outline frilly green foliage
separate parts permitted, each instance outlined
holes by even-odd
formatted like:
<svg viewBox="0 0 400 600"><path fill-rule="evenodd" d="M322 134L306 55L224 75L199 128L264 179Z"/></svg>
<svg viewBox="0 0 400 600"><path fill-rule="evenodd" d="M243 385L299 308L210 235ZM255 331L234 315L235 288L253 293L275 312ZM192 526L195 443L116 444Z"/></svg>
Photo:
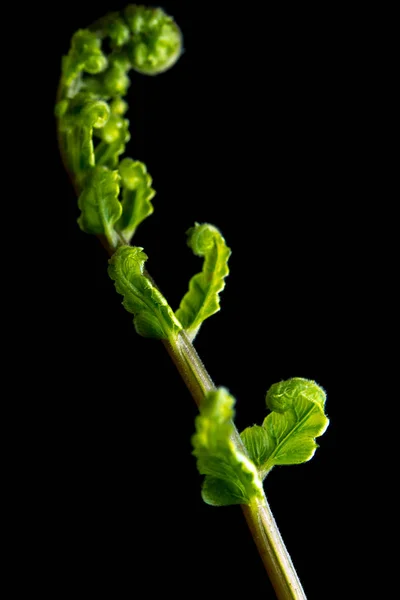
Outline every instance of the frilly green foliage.
<svg viewBox="0 0 400 600"><path fill-rule="evenodd" d="M124 11L125 19L132 33L132 39L128 48L128 54L133 68L143 73L152 75L164 71L172 66L180 56L182 47L182 38L180 30L172 18L167 15L161 8L149 8L144 6L130 5Z"/></svg>
<svg viewBox="0 0 400 600"><path fill-rule="evenodd" d="M140 247L120 246L109 261L108 275L114 280L117 292L124 297L123 304L126 310L134 315L134 323L137 333L145 337L161 339L175 340L182 327L163 296L144 273L144 266L147 256Z"/></svg>
<svg viewBox="0 0 400 600"><path fill-rule="evenodd" d="M128 106L123 99L130 85L129 71L133 69L145 74L153 75L167 70L178 60L182 49L182 36L174 20L160 8L150 8L140 5L130 5L120 13L111 13L100 19L87 29L80 29L72 37L69 52L62 58L62 73L55 112L58 120L59 139L65 161L76 188L83 198L96 197L97 191L88 189L98 178L91 173L95 168L104 167L112 172L118 168L122 174L122 218L118 224L112 219L112 230L106 234L114 250L118 240L129 241L139 224L153 212L151 200L155 193L151 186L151 178L142 162L124 159L119 169L119 160L130 138L128 120L124 116ZM101 228L88 226L85 214L78 221L84 230L93 233ZM107 39L111 52L106 56L103 51L102 42ZM124 173L129 171L131 175L125 177ZM135 177L135 184L130 184Z"/></svg>
<svg viewBox="0 0 400 600"><path fill-rule="evenodd" d="M312 458L318 446L315 442L315 438L322 435L328 426L329 420L324 412L326 396L324 390L313 381L301 378L294 378L271 385L266 396L266 404L271 411L265 419L262 426L249 427L241 433L241 437L250 457L258 468L261 477L264 478L274 465L283 465L298 464L306 462Z"/></svg>
<svg viewBox="0 0 400 600"><path fill-rule="evenodd" d="M97 135L101 140L97 145L94 152L96 164L106 166L112 169L118 168L118 158L125 150L125 144L130 140L130 134L128 130L129 121L119 115L112 113L103 128L98 131Z"/></svg>
<svg viewBox="0 0 400 600"><path fill-rule="evenodd" d="M59 130L68 149L67 159L70 170L74 175L75 180L82 190L85 177L96 166L93 138L94 132L103 128L108 122L110 115L110 109L108 104L104 101L98 99L95 95L79 93L69 103L69 111L65 110L60 118ZM63 108L59 104L59 109Z"/></svg>
<svg viewBox="0 0 400 600"><path fill-rule="evenodd" d="M101 40L93 33L88 30L81 29L74 34L71 40L71 46L67 56L63 58L62 65L63 85L68 89L72 97L76 88L72 85L83 72L91 74L96 74L100 73L106 69L108 62L106 57L101 50Z"/></svg>
<svg viewBox="0 0 400 600"><path fill-rule="evenodd" d="M207 393L200 409L200 414L196 419L196 434L191 438L200 474L206 475L202 489L202 497L206 503L217 506L233 504L248 504L252 498L263 493L262 481L274 465L300 464L311 459L317 447L314 439L323 434L329 424L329 420L324 413L325 391L313 381L301 378L294 378L275 384L268 390L266 400L271 412L265 419L262 426L255 425L244 430L240 436L244 446L244 452L239 451L232 439L234 410L234 399L224 387Z"/></svg>
<svg viewBox="0 0 400 600"><path fill-rule="evenodd" d="M189 246L195 255L204 257L203 270L191 278L188 291L183 298L175 314L185 329L190 339L194 339L203 321L220 310L219 293L225 288L225 278L229 273L228 262L231 252L219 230L215 227L207 223L202 224L196 223L194 227L190 228L187 233Z"/></svg>
<svg viewBox="0 0 400 600"><path fill-rule="evenodd" d="M105 235L110 245L115 246L117 242L114 225L121 216L122 208L121 204L118 199L119 191L119 183L120 177L117 171L111 171L104 167L97 166L90 174L90 180L79 197L78 204L82 212L78 220L79 225L84 232L100 235Z"/></svg>
<svg viewBox="0 0 400 600"><path fill-rule="evenodd" d="M113 49L118 49L124 45L129 41L130 35L129 28L124 20L120 15L119 12L110 12L93 23L90 28L98 37L103 38L108 37L110 42L110 47Z"/></svg>
<svg viewBox="0 0 400 600"><path fill-rule="evenodd" d="M234 399L225 388L220 388L207 394L200 408L200 414L196 419L196 432L192 437L193 453L197 459L197 466L200 474L206 475L203 485L202 492L203 499L206 503L217 506L236 504L247 504L253 497L262 494L262 485L255 466L245 455L238 450L231 437L234 429L232 420L234 416Z"/></svg>
<svg viewBox="0 0 400 600"><path fill-rule="evenodd" d="M155 194L155 190L151 186L152 182L152 178L147 172L146 166L141 161L134 161L129 158L124 158L119 165L119 172L121 177L123 194L122 201L123 212L118 225L127 242L131 239L140 223L154 211L151 201Z"/></svg>

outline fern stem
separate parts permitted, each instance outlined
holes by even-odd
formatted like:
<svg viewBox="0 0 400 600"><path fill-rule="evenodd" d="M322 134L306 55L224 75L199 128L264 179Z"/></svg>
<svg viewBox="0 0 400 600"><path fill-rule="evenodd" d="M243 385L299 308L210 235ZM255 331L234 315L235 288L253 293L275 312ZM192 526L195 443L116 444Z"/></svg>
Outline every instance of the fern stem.
<svg viewBox="0 0 400 600"><path fill-rule="evenodd" d="M253 499L249 505L242 505L242 509L251 533L271 582L274 588L278 600L306 600L305 594L289 554L284 543L264 493L263 499Z"/></svg>

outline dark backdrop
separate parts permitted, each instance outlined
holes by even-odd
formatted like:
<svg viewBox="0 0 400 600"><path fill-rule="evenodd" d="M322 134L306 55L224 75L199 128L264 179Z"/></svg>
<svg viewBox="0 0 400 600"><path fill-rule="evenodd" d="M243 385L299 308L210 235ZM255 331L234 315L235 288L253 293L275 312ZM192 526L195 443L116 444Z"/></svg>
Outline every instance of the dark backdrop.
<svg viewBox="0 0 400 600"><path fill-rule="evenodd" d="M266 414L264 396L271 383L297 375L316 380L327 392L327 412L331 422L311 463L274 469L265 483L266 493L309 600L348 597L357 577L347 578L354 550L351 518L343 526L343 516L358 512L341 475L351 428L348 417L354 392L349 383L363 369L354 359L353 346L359 318L353 290L358 286L358 251L351 233L359 224L353 179L357 73L351 26L345 14L291 7L265 8L264 3L233 8L231 4L164 1L162 7L175 17L183 32L185 52L172 70L153 78L133 74L129 95L131 136L127 154L145 162L153 178L155 213L140 226L134 241L148 253L148 269L175 310L191 278L202 266L186 246L185 231L195 222L210 222L219 227L232 251L229 276L221 300L222 310L204 324L194 344L216 385L225 385L237 399L237 428L261 422ZM29 494L27 559L32 561L34 583L58 598L67 593L110 598L168 596L235 597L260 592L265 599L275 597L239 507L213 508L201 502L199 477L190 444L197 409L161 343L138 337L107 274L107 256L97 239L81 232L76 222L79 213L75 197L59 157L52 114L62 54L67 53L72 33L108 11L124 7L122 3L69 3L60 10L55 6L36 16L45 33L38 51L48 58L39 100L48 108L39 132L51 166L44 175L51 184L43 189L40 242L47 253L38 254L38 284L53 300L41 306L39 332L46 336L46 351L35 350L36 365L34 389L40 390L24 418L36 424L26 463Z"/></svg>

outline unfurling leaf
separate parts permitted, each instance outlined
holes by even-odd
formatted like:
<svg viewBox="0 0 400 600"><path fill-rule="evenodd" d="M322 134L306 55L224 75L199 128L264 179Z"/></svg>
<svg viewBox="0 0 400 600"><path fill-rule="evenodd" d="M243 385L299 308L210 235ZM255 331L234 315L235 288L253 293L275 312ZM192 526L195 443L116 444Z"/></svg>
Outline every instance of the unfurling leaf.
<svg viewBox="0 0 400 600"><path fill-rule="evenodd" d="M197 459L197 467L201 475L206 475L203 485L202 492L203 499L206 503L217 506L236 504L246 504L254 497L262 493L262 485L255 466L245 455L238 450L231 438L234 428L232 420L234 415L234 399L225 388L220 388L207 393L200 408L200 414L196 419L196 433L192 436L193 452Z"/></svg>
<svg viewBox="0 0 400 600"><path fill-rule="evenodd" d="M152 182L152 178L147 172L146 166L141 161L135 161L129 158L124 158L119 165L119 172L121 177L122 193L122 205L123 211L118 225L125 239L130 241L140 223L146 218L153 213L154 208L150 201L155 196L155 191L151 186Z"/></svg>
<svg viewBox="0 0 400 600"><path fill-rule="evenodd" d="M81 29L74 34L71 41L71 46L68 55L63 57L62 68L63 82L66 87L71 86L74 80L84 72L92 74L96 74L104 71L107 66L107 59L101 50L101 41L96 34L88 30Z"/></svg>
<svg viewBox="0 0 400 600"><path fill-rule="evenodd" d="M117 241L117 236L114 226L120 217L122 210L122 206L118 199L119 191L119 176L118 171L112 171L105 167L95 167L88 178L86 186L80 196L78 201L78 205L82 212L78 220L79 225L82 230L88 233L99 235L105 235L111 247L116 247Z"/></svg>
<svg viewBox="0 0 400 600"><path fill-rule="evenodd" d="M108 274L114 280L116 289L124 298L123 304L126 310L134 315L134 323L137 333L145 337L174 340L182 327L164 297L144 274L144 266L147 256L140 247L120 246L109 261Z"/></svg>
<svg viewBox="0 0 400 600"><path fill-rule="evenodd" d="M162 9L130 4L122 12L113 12L99 19L88 28L78 30L72 37L69 51L62 59L62 75L58 91L55 112L57 118L59 139L63 160L78 193L86 187L86 180L95 166L105 166L112 170L118 168L119 158L131 136L128 130L129 121L123 117L128 107L122 99L127 93L130 84L129 71L134 69L142 73L153 75L163 72L174 64L180 56L182 48L182 36L179 28L172 18ZM124 218L129 222L129 228L134 229L151 211L150 182L143 173L147 188L136 189L135 194L129 193L124 203L127 208ZM132 195L138 196L133 203ZM93 137L97 138L95 145Z"/></svg>
<svg viewBox="0 0 400 600"><path fill-rule="evenodd" d="M151 75L162 72L173 66L180 56L182 48L182 36L179 28L172 18L160 8L154 8L137 5L129 5L124 12L125 19L132 34L132 40L128 45L128 52L133 68L141 73Z"/></svg>
<svg viewBox="0 0 400 600"><path fill-rule="evenodd" d="M110 41L110 48L118 48L126 44L129 39L130 35L129 29L120 16L118 12L111 12L97 20L90 26L90 30L94 32L100 38L109 37Z"/></svg>
<svg viewBox="0 0 400 600"><path fill-rule="evenodd" d="M60 136L62 137L65 150L65 155L70 171L74 174L75 182L81 186L85 178L95 165L95 156L93 142L93 130L98 131L105 127L110 117L110 109L108 105L105 101L96 99L94 94L76 94L75 99L69 100L64 100L57 105L57 110L62 112L62 118L60 124Z"/></svg>
<svg viewBox="0 0 400 600"><path fill-rule="evenodd" d="M301 378L294 378L271 385L266 397L267 405L272 412L265 418L262 427L258 426L249 427L242 432L241 437L250 457L259 469L260 476L264 478L274 465L283 465L298 464L306 462L312 458L317 447L315 438L322 435L328 426L329 420L324 413L324 409L326 397L324 390L313 381Z"/></svg>
<svg viewBox="0 0 400 600"><path fill-rule="evenodd" d="M118 168L118 158L125 150L125 144L130 140L130 135L128 130L129 124L128 120L112 112L110 117L104 127L96 131L96 135L102 140L97 145L94 151L95 161L96 165L106 166L112 169Z"/></svg>
<svg viewBox="0 0 400 600"><path fill-rule="evenodd" d="M255 424L254 426L246 428L241 434L242 440L252 460L257 467L261 467L269 457L273 443L268 434L266 429Z"/></svg>
<svg viewBox="0 0 400 600"><path fill-rule="evenodd" d="M201 225L197 223L187 231L188 239L188 244L196 256L204 257L202 272L195 275L191 278L188 291L184 296L176 313L177 317L182 324L191 340L195 337L203 321L220 310L219 293L225 288L225 277L229 274L228 263L231 251L227 246L223 237L217 228L207 223Z"/></svg>

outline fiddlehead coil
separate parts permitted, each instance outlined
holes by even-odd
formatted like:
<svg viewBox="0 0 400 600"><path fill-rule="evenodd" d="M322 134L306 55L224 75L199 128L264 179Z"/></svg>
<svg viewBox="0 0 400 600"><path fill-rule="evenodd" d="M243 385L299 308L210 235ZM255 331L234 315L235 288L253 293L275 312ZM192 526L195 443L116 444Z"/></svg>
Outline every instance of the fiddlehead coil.
<svg viewBox="0 0 400 600"><path fill-rule="evenodd" d="M180 30L172 18L159 8L150 8L140 5L129 5L120 13L111 13L100 19L88 28L79 30L73 35L69 52L62 60L62 73L55 112L57 120L60 147L65 165L80 197L79 205L84 214L78 221L81 228L89 233L95 232L106 237L112 250L122 241L128 243L140 222L154 211L151 202L155 192L151 187L152 180L144 164L127 158L120 163L120 158L130 137L128 119L124 116L128 107L123 97L127 94L130 83L129 73L131 69L147 75L153 75L166 71L178 60L182 50L182 38ZM85 210L86 199L94 197L87 189L97 180L94 172L105 177L104 169L114 173L113 178L122 188L121 217L115 222L106 221L110 211L115 216L115 210L106 210L107 197L102 197L102 185L96 188L96 204L99 208L95 223L91 223L90 216L94 210ZM102 48L106 39L110 50L107 56Z"/></svg>

